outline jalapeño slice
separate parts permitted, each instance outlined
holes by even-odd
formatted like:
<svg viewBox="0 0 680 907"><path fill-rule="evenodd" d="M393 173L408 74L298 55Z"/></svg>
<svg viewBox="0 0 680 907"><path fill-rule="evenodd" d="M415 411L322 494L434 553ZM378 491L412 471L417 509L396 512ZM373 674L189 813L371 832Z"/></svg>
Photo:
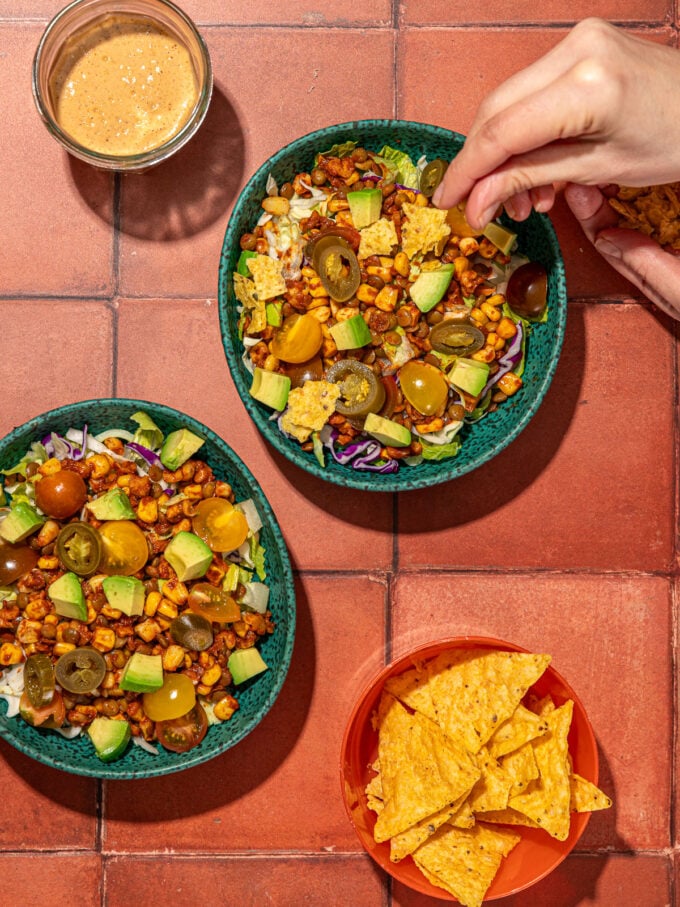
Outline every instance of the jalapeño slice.
<svg viewBox="0 0 680 907"><path fill-rule="evenodd" d="M419 188L422 194L428 198L432 196L442 180L448 166L447 162L441 159L435 159L425 166L420 176L419 184Z"/></svg>
<svg viewBox="0 0 680 907"><path fill-rule="evenodd" d="M89 647L78 647L66 653L60 657L56 665L56 679L60 686L69 692L78 694L90 692L98 687L103 680L106 672L106 663L103 657L96 649Z"/></svg>
<svg viewBox="0 0 680 907"><path fill-rule="evenodd" d="M54 671L51 660L46 654L39 653L28 656L24 668L24 688L30 702L35 709L39 709L51 702L53 696L55 685Z"/></svg>
<svg viewBox="0 0 680 907"><path fill-rule="evenodd" d="M449 355L466 356L482 348L485 342L484 334L475 326L458 322L454 320L444 320L433 327L429 336L430 344L434 350Z"/></svg>
<svg viewBox="0 0 680 907"><path fill-rule="evenodd" d="M385 389L382 383L368 365L353 359L346 359L333 363L326 373L327 380L338 385L342 393L336 404L336 412L349 417L364 416L371 412L377 413L383 406L385 399Z"/></svg>
<svg viewBox="0 0 680 907"><path fill-rule="evenodd" d="M80 576L86 576L95 572L99 563L102 549L100 535L95 528L84 522L77 521L68 524L62 529L57 538L56 545L56 553L63 566L68 570Z"/></svg>
<svg viewBox="0 0 680 907"><path fill-rule="evenodd" d="M347 243L337 237L333 237L332 241L317 244L314 251L314 266L324 287L332 299L338 302L344 302L352 298L359 287L361 279L358 259Z"/></svg>

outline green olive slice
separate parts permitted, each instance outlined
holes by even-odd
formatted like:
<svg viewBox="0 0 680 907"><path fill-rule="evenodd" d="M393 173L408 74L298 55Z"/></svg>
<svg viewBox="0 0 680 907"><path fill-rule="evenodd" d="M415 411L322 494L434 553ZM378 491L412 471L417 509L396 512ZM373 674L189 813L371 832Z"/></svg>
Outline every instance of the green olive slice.
<svg viewBox="0 0 680 907"><path fill-rule="evenodd" d="M461 323L453 320L445 320L435 325L430 332L429 339L432 349L448 355L468 356L484 346L485 338L483 333L473 325Z"/></svg>
<svg viewBox="0 0 680 907"><path fill-rule="evenodd" d="M100 535L95 528L84 522L78 521L66 524L60 532L56 541L56 553L63 566L68 570L80 576L87 576L95 572L101 558L102 546Z"/></svg>
<svg viewBox="0 0 680 907"><path fill-rule="evenodd" d="M338 302L344 302L352 298L359 287L361 278L358 260L356 256L346 243L334 236L334 243L324 243L319 252L313 257L316 263L315 268L324 287L332 299Z"/></svg>
<svg viewBox="0 0 680 907"><path fill-rule="evenodd" d="M55 686L54 669L50 658L47 654L38 653L29 656L24 666L24 689L32 706L37 709L43 707L51 702Z"/></svg>
<svg viewBox="0 0 680 907"><path fill-rule="evenodd" d="M106 661L99 651L91 647L78 647L62 655L56 663L56 679L60 686L67 691L76 694L87 693L96 689L102 682L106 673Z"/></svg>
<svg viewBox="0 0 680 907"><path fill-rule="evenodd" d="M353 359L347 359L334 362L326 372L327 380L338 385L342 393L336 404L336 412L349 417L364 416L371 412L377 413L383 406L385 399L385 389L382 383L368 365Z"/></svg>
<svg viewBox="0 0 680 907"><path fill-rule="evenodd" d="M213 642L213 634L211 622L206 618L194 612L187 611L180 615L171 622L169 630L172 637L178 644L188 649L196 651L203 651L209 648Z"/></svg>
<svg viewBox="0 0 680 907"><path fill-rule="evenodd" d="M420 175L419 186L421 193L427 197L431 197L441 182L448 166L447 162L441 159L435 159L426 165Z"/></svg>

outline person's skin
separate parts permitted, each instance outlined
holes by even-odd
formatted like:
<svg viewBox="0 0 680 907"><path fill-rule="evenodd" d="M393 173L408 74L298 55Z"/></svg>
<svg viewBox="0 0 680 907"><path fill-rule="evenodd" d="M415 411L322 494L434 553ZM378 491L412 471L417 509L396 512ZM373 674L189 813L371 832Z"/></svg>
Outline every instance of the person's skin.
<svg viewBox="0 0 680 907"><path fill-rule="evenodd" d="M434 197L435 204L446 209L467 198L466 217L476 229L491 221L501 204L515 220L525 220L533 209L544 213L552 208L556 192L564 186L565 198L587 236L606 260L663 310L680 319L680 260L640 233L615 227L617 218L601 190L609 185L644 186L680 181L680 51L630 35L601 20L587 19L578 24L554 49L492 91L480 105L462 151L455 157Z"/></svg>

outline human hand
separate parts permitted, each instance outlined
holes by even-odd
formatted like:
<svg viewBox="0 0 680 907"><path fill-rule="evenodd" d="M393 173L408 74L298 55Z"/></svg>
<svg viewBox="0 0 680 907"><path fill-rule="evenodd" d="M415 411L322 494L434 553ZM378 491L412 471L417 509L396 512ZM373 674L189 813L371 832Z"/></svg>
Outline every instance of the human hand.
<svg viewBox="0 0 680 907"><path fill-rule="evenodd" d="M523 221L533 208L548 211L554 202L556 184L568 182L593 186L609 183L638 186L670 182L680 179L680 118L673 114L677 107L677 87L680 83L680 52L625 33L600 19L587 19L578 24L552 51L499 86L482 102L463 148L451 164L433 200L438 206L448 208L467 198L466 217L476 229L485 225L503 202L512 218Z"/></svg>
<svg viewBox="0 0 680 907"><path fill-rule="evenodd" d="M636 286L654 303L673 318L680 319L680 258L663 250L657 242L634 230L617 227L617 216L599 187L574 184L568 184L565 190L565 198L573 214L579 221L586 235L611 266Z"/></svg>

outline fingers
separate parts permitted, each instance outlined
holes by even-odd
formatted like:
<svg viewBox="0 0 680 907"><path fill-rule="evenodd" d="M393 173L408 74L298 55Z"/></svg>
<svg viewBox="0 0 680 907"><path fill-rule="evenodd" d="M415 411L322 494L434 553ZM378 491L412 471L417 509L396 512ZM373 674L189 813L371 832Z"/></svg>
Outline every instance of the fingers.
<svg viewBox="0 0 680 907"><path fill-rule="evenodd" d="M674 319L680 318L680 258L666 252L652 239L634 231L615 227L617 217L602 193L595 187L569 185L565 191L565 196L572 211L580 222L586 235L609 264L640 290L651 301Z"/></svg>

